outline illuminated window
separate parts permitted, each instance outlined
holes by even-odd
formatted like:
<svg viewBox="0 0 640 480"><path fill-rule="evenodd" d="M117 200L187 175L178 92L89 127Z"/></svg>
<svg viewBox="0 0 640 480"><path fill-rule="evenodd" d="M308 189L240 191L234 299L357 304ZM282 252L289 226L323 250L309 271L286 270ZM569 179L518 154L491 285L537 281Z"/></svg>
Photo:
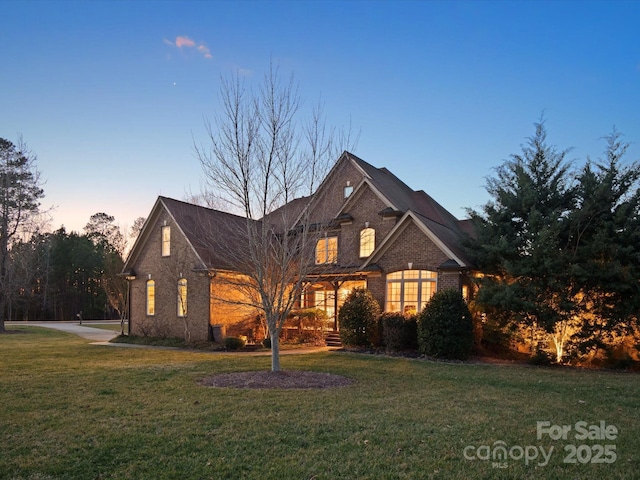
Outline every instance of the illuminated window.
<svg viewBox="0 0 640 480"><path fill-rule="evenodd" d="M187 280L183 278L178 281L178 303L177 301L178 309L178 317L187 317Z"/></svg>
<svg viewBox="0 0 640 480"><path fill-rule="evenodd" d="M161 228L162 234L162 255L163 257L170 256L170 239L171 235L170 226L164 226Z"/></svg>
<svg viewBox="0 0 640 480"><path fill-rule="evenodd" d="M424 308L436 291L437 281L437 272L425 270L407 270L387 274L387 290L385 311L390 312L401 312L408 315L418 313Z"/></svg>
<svg viewBox="0 0 640 480"><path fill-rule="evenodd" d="M315 262L316 264L337 263L338 247L338 237L325 237L318 240L316 247L316 255Z"/></svg>
<svg viewBox="0 0 640 480"><path fill-rule="evenodd" d="M360 257L367 257L371 255L375 248L375 230L368 227L360 231Z"/></svg>
<svg viewBox="0 0 640 480"><path fill-rule="evenodd" d="M148 280L146 283L146 314L150 316L155 315L155 284L154 280Z"/></svg>

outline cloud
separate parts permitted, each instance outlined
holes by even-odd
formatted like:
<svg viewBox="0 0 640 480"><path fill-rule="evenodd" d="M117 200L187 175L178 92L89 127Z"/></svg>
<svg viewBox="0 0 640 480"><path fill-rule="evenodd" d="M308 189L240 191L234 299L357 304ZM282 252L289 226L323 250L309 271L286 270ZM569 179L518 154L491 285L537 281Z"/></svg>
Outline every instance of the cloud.
<svg viewBox="0 0 640 480"><path fill-rule="evenodd" d="M188 49L195 48L197 52L198 52L206 58L209 59L213 58L211 53L208 47L203 43L198 44L193 40L186 36L176 36L175 42L167 39L163 39L163 42L168 45L176 47L180 49Z"/></svg>
<svg viewBox="0 0 640 480"><path fill-rule="evenodd" d="M212 58L212 56L208 48L203 44L199 44L201 45L198 45L197 49L200 53L204 55L205 58Z"/></svg>
<svg viewBox="0 0 640 480"><path fill-rule="evenodd" d="M179 48L185 47L190 48L195 46L196 45L194 41L189 38L185 36L179 36L177 37L176 38L175 45Z"/></svg>

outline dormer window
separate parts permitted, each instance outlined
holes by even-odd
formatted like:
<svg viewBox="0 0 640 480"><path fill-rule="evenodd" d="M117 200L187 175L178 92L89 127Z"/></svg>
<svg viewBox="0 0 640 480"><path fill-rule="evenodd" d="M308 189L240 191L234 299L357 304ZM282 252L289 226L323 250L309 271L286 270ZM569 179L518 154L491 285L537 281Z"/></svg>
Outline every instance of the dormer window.
<svg viewBox="0 0 640 480"><path fill-rule="evenodd" d="M345 187L344 188L344 198L346 199L352 194L354 189L352 185L351 186L350 181L347 181L347 183Z"/></svg>

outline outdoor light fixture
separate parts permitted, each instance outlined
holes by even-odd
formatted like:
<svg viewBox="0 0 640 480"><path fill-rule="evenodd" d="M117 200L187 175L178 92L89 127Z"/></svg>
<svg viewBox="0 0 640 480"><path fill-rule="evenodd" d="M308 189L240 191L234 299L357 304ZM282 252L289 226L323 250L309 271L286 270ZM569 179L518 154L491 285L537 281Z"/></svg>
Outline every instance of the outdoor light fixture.
<svg viewBox="0 0 640 480"><path fill-rule="evenodd" d="M408 262L408 269L411 270L412 270L413 263L412 262Z"/></svg>

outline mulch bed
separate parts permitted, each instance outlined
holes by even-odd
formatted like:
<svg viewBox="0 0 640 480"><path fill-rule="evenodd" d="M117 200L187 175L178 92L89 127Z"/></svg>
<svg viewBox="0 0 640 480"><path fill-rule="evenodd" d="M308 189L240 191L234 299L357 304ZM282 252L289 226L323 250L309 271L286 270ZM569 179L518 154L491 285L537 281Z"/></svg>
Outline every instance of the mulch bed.
<svg viewBox="0 0 640 480"><path fill-rule="evenodd" d="M319 389L341 387L353 384L355 380L339 375L307 371L285 370L276 372L266 371L239 372L215 375L205 378L198 383L203 386L222 388L251 389Z"/></svg>

